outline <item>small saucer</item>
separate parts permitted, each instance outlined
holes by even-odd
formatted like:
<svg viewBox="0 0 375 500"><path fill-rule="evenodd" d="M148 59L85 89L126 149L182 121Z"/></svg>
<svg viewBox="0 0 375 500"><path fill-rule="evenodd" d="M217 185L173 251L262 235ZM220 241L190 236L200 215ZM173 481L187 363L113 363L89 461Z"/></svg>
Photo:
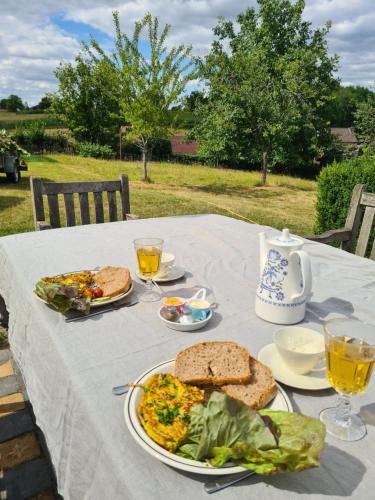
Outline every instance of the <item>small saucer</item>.
<svg viewBox="0 0 375 500"><path fill-rule="evenodd" d="M173 266L168 273L159 277L158 275L154 276L153 279L156 282L167 282L176 280L181 278L185 275L185 271L184 268L177 266ZM147 278L137 271L136 273L139 278L143 280L147 280Z"/></svg>
<svg viewBox="0 0 375 500"><path fill-rule="evenodd" d="M317 372L313 372L303 375L297 374L293 372L286 366L279 353L275 344L270 344L263 347L258 354L258 360L268 366L272 371L274 378L278 381L293 388L309 390L320 390L330 388L332 387L326 378L324 371Z"/></svg>

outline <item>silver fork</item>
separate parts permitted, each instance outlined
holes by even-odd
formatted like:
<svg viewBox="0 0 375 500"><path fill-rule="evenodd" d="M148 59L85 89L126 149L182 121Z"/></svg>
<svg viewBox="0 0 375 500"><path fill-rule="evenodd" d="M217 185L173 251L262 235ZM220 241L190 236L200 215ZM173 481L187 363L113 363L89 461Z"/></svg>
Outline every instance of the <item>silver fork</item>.
<svg viewBox="0 0 375 500"><path fill-rule="evenodd" d="M240 476L233 478L233 476L222 476L217 479L209 481L204 484L204 490L209 494L216 492L233 485L255 474L256 473L252 471L248 471Z"/></svg>
<svg viewBox="0 0 375 500"><path fill-rule="evenodd" d="M108 312L113 311L119 309L123 307L130 307L139 303L138 302L137 300L134 301L122 303L113 303L111 306L104 309L100 308L96 311L90 313L86 315L80 315L64 319L67 323L75 321L85 320L85 319Z"/></svg>

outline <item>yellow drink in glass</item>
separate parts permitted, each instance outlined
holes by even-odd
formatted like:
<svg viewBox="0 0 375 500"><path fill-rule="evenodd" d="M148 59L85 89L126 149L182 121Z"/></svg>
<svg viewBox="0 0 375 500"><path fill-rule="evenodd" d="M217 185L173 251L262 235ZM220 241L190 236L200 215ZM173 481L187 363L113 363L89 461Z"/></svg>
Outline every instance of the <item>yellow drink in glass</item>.
<svg viewBox="0 0 375 500"><path fill-rule="evenodd" d="M139 268L139 272L146 277L153 277L158 272L160 264L161 254L162 253L160 249L156 247L152 246L146 246L140 248L136 250Z"/></svg>
<svg viewBox="0 0 375 500"><path fill-rule="evenodd" d="M139 273L141 277L146 278L146 288L144 292L139 295L139 300L145 302L150 302L158 300L161 298L160 291L153 289L152 285L151 278L155 276L159 270L162 252L163 240L158 238L140 238L133 241L137 257Z"/></svg>
<svg viewBox="0 0 375 500"><path fill-rule="evenodd" d="M371 377L375 359L375 327L352 318L339 318L325 321L324 332L326 352L327 376L330 383L339 395L337 407L324 409L320 414L321 421L325 423L327 432L341 440L354 441L362 438L366 433L366 427L358 415L352 413L351 408L350 397L365 392Z"/></svg>
<svg viewBox="0 0 375 500"><path fill-rule="evenodd" d="M367 344L361 344L360 350L357 343L350 343L352 339L348 337L338 337L328 341L326 348L327 374L328 379L331 385L335 388L337 392L349 395L359 394L366 391L374 366L374 349Z"/></svg>

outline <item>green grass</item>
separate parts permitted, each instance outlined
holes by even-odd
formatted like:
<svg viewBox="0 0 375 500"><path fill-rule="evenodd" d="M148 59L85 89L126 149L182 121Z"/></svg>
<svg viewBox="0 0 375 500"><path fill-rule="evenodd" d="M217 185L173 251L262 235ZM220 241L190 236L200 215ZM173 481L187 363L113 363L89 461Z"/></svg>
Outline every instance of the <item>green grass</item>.
<svg viewBox="0 0 375 500"><path fill-rule="evenodd" d="M31 199L28 176L33 175L52 181L65 181L115 179L122 173L126 173L130 178L131 200L131 211L141 217L152 217L174 215L206 213L216 213L271 226L278 228L288 227L295 233L303 235L312 234L315 214L316 185L314 181L273 174L268 175L268 185L264 187L259 186L260 172L247 172L228 169L216 169L204 166L191 166L169 163L149 163L149 172L152 179L151 183L141 183L141 163L110 161L55 154L46 156L30 157L28 172L23 172L22 182L17 185L7 183L4 175L0 175L0 235L4 235L33 230L33 221Z"/></svg>

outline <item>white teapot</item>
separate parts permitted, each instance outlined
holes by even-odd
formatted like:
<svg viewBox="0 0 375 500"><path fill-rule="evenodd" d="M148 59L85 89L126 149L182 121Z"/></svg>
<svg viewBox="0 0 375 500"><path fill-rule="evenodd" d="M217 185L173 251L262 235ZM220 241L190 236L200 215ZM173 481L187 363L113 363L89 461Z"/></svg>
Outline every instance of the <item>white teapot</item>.
<svg viewBox="0 0 375 500"><path fill-rule="evenodd" d="M294 324L304 320L307 296L311 293L312 279L310 259L307 253L301 249L303 245L303 240L290 235L288 229L283 229L282 234L267 240L265 232L259 233L260 245L260 281L256 293L255 312L261 318L272 323L283 324Z"/></svg>

